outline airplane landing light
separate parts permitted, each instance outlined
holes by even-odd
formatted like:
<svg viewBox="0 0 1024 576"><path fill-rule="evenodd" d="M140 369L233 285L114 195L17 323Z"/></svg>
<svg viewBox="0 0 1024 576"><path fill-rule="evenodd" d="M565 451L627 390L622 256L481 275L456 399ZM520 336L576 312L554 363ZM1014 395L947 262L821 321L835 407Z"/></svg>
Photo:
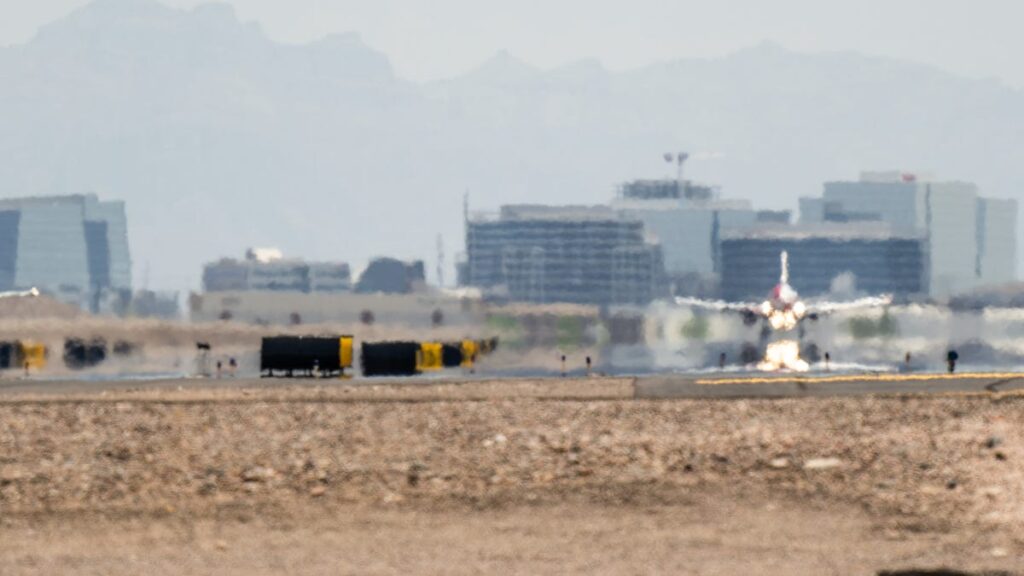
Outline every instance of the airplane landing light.
<svg viewBox="0 0 1024 576"><path fill-rule="evenodd" d="M797 372L807 372L810 367L808 363L800 358L800 350L798 341L784 340L783 341L773 342L768 345L764 360L758 364L758 369L762 371L777 371L783 369L788 369Z"/></svg>

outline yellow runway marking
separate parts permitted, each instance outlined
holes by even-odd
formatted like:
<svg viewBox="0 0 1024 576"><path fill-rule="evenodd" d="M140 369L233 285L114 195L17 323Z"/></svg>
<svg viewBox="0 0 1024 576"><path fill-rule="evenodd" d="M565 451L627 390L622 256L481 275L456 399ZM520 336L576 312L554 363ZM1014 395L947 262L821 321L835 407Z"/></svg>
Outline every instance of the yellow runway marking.
<svg viewBox="0 0 1024 576"><path fill-rule="evenodd" d="M899 382L922 381L951 380L978 380L982 379L995 380L1024 378L1024 373L969 373L951 374L945 373L923 374L875 374L856 374L812 377L804 376L747 377L741 378L711 378L699 379L694 382L699 385L746 384L755 384L797 382L808 384L867 381L874 382Z"/></svg>

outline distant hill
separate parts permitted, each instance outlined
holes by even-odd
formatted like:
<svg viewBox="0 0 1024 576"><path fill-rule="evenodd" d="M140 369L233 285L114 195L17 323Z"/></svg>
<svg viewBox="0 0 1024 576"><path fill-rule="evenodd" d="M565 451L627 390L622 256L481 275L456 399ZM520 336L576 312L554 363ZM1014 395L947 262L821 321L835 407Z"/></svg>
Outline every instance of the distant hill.
<svg viewBox="0 0 1024 576"><path fill-rule="evenodd" d="M375 254L426 260L432 272L437 233L444 234L448 263L462 246L462 194L468 190L472 209L494 208L504 202L604 202L617 183L633 177L667 175L659 154L672 150L714 151L721 159L693 162L692 173L714 176L728 197L750 197L764 207L794 207L797 196L818 193L823 180L853 177L862 169L900 167L978 182L989 196L1019 197L1024 188L1024 165L1015 159L1024 142L1024 96L994 81L968 80L924 66L848 53L800 54L766 43L720 59L675 61L615 74L592 61L541 71L502 52L461 77L419 86L395 76L386 57L347 33L302 46L275 44L256 26L240 22L228 5L210 4L188 11L170 9L152 0L100 0L46 27L28 44L0 49L0 196L97 191L102 197L127 199L137 283L148 266L151 288L196 288L202 262L259 245L279 246L287 255L348 260L358 267Z"/></svg>

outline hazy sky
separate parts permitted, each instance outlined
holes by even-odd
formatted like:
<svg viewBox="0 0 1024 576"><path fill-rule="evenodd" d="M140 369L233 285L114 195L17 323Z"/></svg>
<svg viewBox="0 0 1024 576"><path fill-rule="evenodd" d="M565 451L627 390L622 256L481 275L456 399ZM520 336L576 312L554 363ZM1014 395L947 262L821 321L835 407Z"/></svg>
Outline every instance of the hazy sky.
<svg viewBox="0 0 1024 576"><path fill-rule="evenodd" d="M529 62L547 68L588 57L598 58L613 70L682 57L718 56L766 40L775 40L790 48L803 51L840 50L847 49L927 63L971 77L997 77L1017 87L1024 87L1024 70L1015 57L1024 50L1024 36L1018 32L1024 16L1024 3L1017 0L697 0L633 0L626 2L580 0L229 0L242 19L258 21L272 38L288 42L306 42L332 32L358 31L369 45L387 53L401 76L419 81L463 73L502 48ZM0 45L18 44L30 39L39 26L69 13L90 0L0 0ZM204 2L198 0L160 0L171 6L190 7Z"/></svg>

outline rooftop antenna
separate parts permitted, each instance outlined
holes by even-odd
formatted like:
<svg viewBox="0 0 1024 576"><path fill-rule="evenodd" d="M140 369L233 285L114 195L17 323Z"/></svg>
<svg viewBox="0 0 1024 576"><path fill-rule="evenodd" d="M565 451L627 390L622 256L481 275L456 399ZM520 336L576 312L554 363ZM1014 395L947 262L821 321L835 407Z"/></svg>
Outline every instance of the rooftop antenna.
<svg viewBox="0 0 1024 576"><path fill-rule="evenodd" d="M677 187L681 190L683 187L683 169L684 165L690 156L689 153L683 152L676 153L678 154L666 153L662 156L666 162L670 164L675 163L677 167L676 180Z"/></svg>
<svg viewBox="0 0 1024 576"><path fill-rule="evenodd" d="M677 169L677 179L681 184L683 180L683 169L684 165L689 158L690 157L689 153L684 152L680 152L676 155Z"/></svg>

